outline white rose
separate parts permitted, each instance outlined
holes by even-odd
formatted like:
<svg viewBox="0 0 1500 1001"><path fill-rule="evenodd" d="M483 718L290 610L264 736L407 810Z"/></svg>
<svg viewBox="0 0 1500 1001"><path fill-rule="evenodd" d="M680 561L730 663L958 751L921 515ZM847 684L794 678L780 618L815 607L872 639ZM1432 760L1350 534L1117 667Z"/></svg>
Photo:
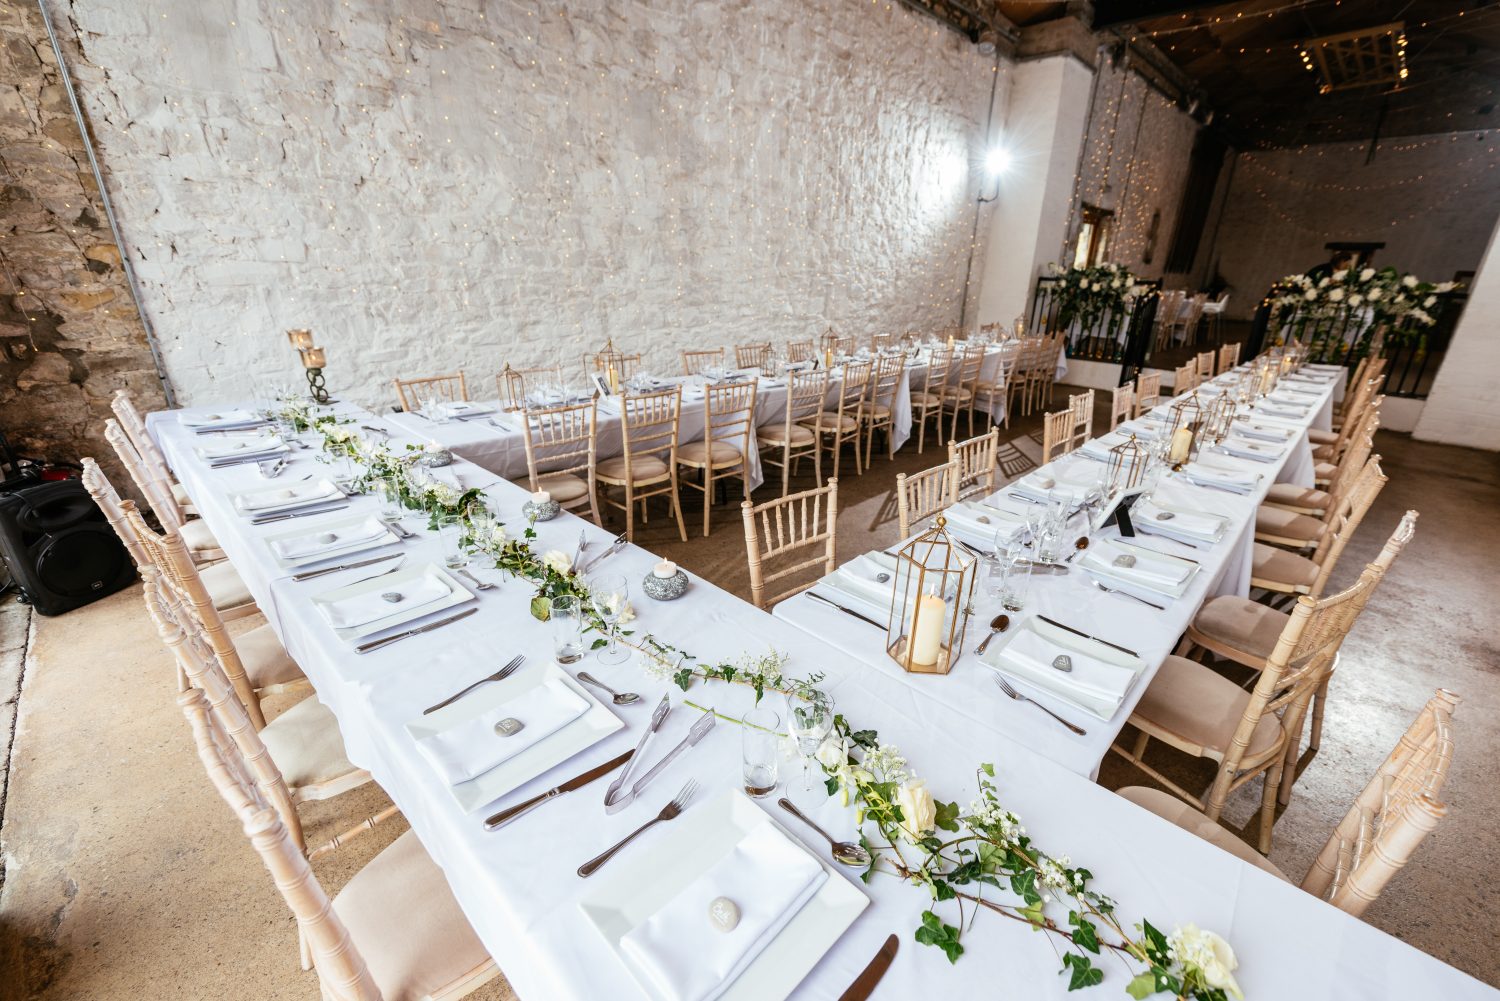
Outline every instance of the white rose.
<svg viewBox="0 0 1500 1001"><path fill-rule="evenodd" d="M1329 298L1331 301L1338 302L1343 300L1345 295L1344 291L1341 289L1333 289L1329 294Z"/></svg>
<svg viewBox="0 0 1500 1001"><path fill-rule="evenodd" d="M896 804L901 810L903 817L903 835L915 844L926 834L934 830L936 822L936 810L934 801L923 780L912 780L902 785L897 792Z"/></svg>
<svg viewBox="0 0 1500 1001"><path fill-rule="evenodd" d="M626 601L623 606L617 618L617 624L622 625L628 624L636 618L632 603Z"/></svg>
<svg viewBox="0 0 1500 1001"><path fill-rule="evenodd" d="M1429 295L1424 299L1422 304L1423 308L1430 308L1436 304L1436 295Z"/></svg>
<svg viewBox="0 0 1500 1001"><path fill-rule="evenodd" d="M827 769L836 769L845 764L847 760L847 749L845 741L841 738L828 737L824 740L816 752L815 756L817 761Z"/></svg>
<svg viewBox="0 0 1500 1001"><path fill-rule="evenodd" d="M554 549L547 552L543 558L543 564L548 568L560 574L568 574L572 568L572 561L570 556L563 551Z"/></svg>
<svg viewBox="0 0 1500 1001"><path fill-rule="evenodd" d="M1360 305L1363 300L1358 293L1350 295L1348 302L1351 307L1356 307Z"/></svg>
<svg viewBox="0 0 1500 1001"><path fill-rule="evenodd" d="M1344 280L1348 273L1348 268L1338 270L1332 273L1332 279L1335 281L1340 282Z"/></svg>
<svg viewBox="0 0 1500 1001"><path fill-rule="evenodd" d="M1376 301L1382 297L1382 290L1378 288L1371 288L1367 294L1367 299L1372 302Z"/></svg>
<svg viewBox="0 0 1500 1001"><path fill-rule="evenodd" d="M1304 294L1305 300L1312 301L1316 299L1318 295L1316 289L1308 289Z"/></svg>
<svg viewBox="0 0 1500 1001"><path fill-rule="evenodd" d="M1236 998L1244 998L1233 972L1238 964L1232 948L1221 936L1190 923L1177 929L1168 938L1169 948L1181 964L1197 968L1208 986L1221 989Z"/></svg>
<svg viewBox="0 0 1500 1001"><path fill-rule="evenodd" d="M1115 288L1119 288L1121 285L1121 281L1118 277L1111 282L1111 287Z"/></svg>
<svg viewBox="0 0 1500 1001"><path fill-rule="evenodd" d="M1375 269L1367 267L1360 271L1359 276L1359 280L1362 282L1368 282L1375 274Z"/></svg>
<svg viewBox="0 0 1500 1001"><path fill-rule="evenodd" d="M1435 290L1440 293L1447 293L1457 287L1459 283L1449 281L1439 283L1435 286Z"/></svg>
<svg viewBox="0 0 1500 1001"><path fill-rule="evenodd" d="M1414 288L1418 283L1418 282L1414 275L1408 274L1401 278L1401 284L1408 288Z"/></svg>
<svg viewBox="0 0 1500 1001"><path fill-rule="evenodd" d="M506 541L508 537L504 523L496 521L493 524L491 531L491 541L496 545L503 545Z"/></svg>

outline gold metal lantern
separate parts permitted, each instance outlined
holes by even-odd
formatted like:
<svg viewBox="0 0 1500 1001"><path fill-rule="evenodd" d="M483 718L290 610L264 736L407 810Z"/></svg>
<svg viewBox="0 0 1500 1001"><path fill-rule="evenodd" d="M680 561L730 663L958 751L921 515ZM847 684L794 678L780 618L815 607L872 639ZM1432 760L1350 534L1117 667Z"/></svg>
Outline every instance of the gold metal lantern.
<svg viewBox="0 0 1500 1001"><path fill-rule="evenodd" d="M1134 489L1142 484L1149 460L1149 452L1137 439L1136 435L1132 433L1126 440L1119 443L1109 449L1108 480L1111 495Z"/></svg>
<svg viewBox="0 0 1500 1001"><path fill-rule="evenodd" d="M1221 443L1229 433L1236 415L1237 407L1232 393L1227 391L1220 394L1210 405L1205 420L1205 433L1216 443Z"/></svg>
<svg viewBox="0 0 1500 1001"><path fill-rule="evenodd" d="M1203 417L1203 408L1195 391L1186 398L1171 405L1169 412L1171 421L1168 438L1169 445L1168 460L1174 470L1178 470L1197 456L1198 435Z"/></svg>
<svg viewBox="0 0 1500 1001"><path fill-rule="evenodd" d="M906 543L897 551L890 612L887 627L887 652L908 673L947 674L961 655L975 584L977 558L955 542L945 530L946 519L939 515L933 528Z"/></svg>

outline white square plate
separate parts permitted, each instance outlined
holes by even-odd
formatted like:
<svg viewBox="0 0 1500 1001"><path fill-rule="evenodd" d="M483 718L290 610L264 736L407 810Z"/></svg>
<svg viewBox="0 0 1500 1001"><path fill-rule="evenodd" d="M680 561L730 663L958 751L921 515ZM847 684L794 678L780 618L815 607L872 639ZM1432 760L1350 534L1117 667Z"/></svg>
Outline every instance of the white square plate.
<svg viewBox="0 0 1500 1001"><path fill-rule="evenodd" d="M295 511L304 507L319 505L345 499L348 495L325 477L306 482L307 491L318 495L309 499L302 499L250 509L246 505L262 498L274 498L280 493L294 488L283 485L266 486L232 493L229 496L236 511L245 516L252 518Z"/></svg>
<svg viewBox="0 0 1500 1001"><path fill-rule="evenodd" d="M1127 574L1109 564L1100 566L1083 558L1078 559L1078 565L1086 574L1100 579L1110 586L1129 592L1142 592L1147 595L1157 595L1175 598L1181 597L1192 583L1198 571L1202 567L1192 561L1141 547L1134 546L1123 540L1110 539L1110 544L1126 550L1137 559L1139 564L1186 571L1186 575L1181 582L1175 585L1149 581Z"/></svg>
<svg viewBox="0 0 1500 1001"><path fill-rule="evenodd" d="M999 673L1024 692L1040 695L1050 703L1059 703L1080 709L1105 722L1111 721L1137 682L1146 664L1140 658L1093 640L1053 626L1032 615L1023 621L1015 634L998 647L992 646L980 658L982 662ZM1134 678L1126 688L1119 704L1101 699L1090 699L1080 694L1051 689L1032 682L1022 675L1009 671L1003 655L1010 643L1025 630L1031 631L1062 652L1070 651L1087 655L1097 660L1127 668L1134 672Z"/></svg>
<svg viewBox="0 0 1500 1001"><path fill-rule="evenodd" d="M474 778L448 787L459 805L466 813L473 813L623 728L618 718L576 681L554 663L548 663L542 671L520 670L505 680L484 685L446 708L406 723L406 729L414 739L422 739L483 714L556 677L589 702L589 708L581 717L492 769ZM464 679L454 679L455 690L463 687Z"/></svg>
<svg viewBox="0 0 1500 1001"><path fill-rule="evenodd" d="M795 844L802 843L739 791L730 791L698 808L688 810L656 838L636 848L627 860L617 860L599 873L579 907L627 972L631 969L620 952L620 940L731 851L737 843L760 824L773 824ZM870 903L866 895L830 864L817 858L829 876L815 894L720 997L720 1001L784 1001Z"/></svg>
<svg viewBox="0 0 1500 1001"><path fill-rule="evenodd" d="M362 516L343 516L328 520L301 523L295 528L263 536L273 558L281 568L288 570L308 566L337 558L384 547L401 541L386 527L382 535L373 539L349 545L338 546L306 556L287 558L277 555L272 543L352 529L374 519L374 515L367 514Z"/></svg>
<svg viewBox="0 0 1500 1001"><path fill-rule="evenodd" d="M448 589L447 595L435 601L397 611L390 615L358 626L333 629L337 636L346 641L361 640L397 626L444 611L474 599L475 595L435 563L427 563L342 586L312 596L311 601L328 623L327 609L332 603L361 594L397 590L405 583L411 583L425 577L436 579Z"/></svg>
<svg viewBox="0 0 1500 1001"><path fill-rule="evenodd" d="M1153 500L1150 505L1160 511L1180 515L1187 514L1215 519L1219 524L1211 539L1178 529L1171 521L1161 521L1132 513L1132 523L1139 535L1158 535L1196 546L1200 544L1215 545L1223 539L1228 523L1228 518L1215 513L1160 503Z"/></svg>

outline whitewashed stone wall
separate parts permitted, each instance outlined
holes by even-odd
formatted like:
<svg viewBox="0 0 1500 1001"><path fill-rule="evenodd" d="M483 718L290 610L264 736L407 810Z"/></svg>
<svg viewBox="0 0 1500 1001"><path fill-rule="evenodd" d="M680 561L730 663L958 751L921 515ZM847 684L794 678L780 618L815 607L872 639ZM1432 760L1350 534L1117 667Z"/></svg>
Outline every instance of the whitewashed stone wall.
<svg viewBox="0 0 1500 1001"><path fill-rule="evenodd" d="M609 338L672 371L682 347L813 336L828 326L856 334L942 326L959 318L993 63L961 37L900 7L841 0L488 2L417 0L47 0L77 44L77 75L172 381L187 403L244 394L253 379L297 374L283 329L307 325L329 351L332 388L364 402L388 402L391 376L463 368L472 381L487 381L508 361L518 366L561 362L576 373L581 354Z"/></svg>

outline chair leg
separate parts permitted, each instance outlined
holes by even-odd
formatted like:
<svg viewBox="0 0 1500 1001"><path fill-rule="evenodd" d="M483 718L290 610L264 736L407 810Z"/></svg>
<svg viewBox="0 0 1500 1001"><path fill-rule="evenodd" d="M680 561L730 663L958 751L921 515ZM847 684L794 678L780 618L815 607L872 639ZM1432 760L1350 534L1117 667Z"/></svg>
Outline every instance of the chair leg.
<svg viewBox="0 0 1500 1001"><path fill-rule="evenodd" d="M1272 845L1272 836L1278 792L1283 773L1283 761L1278 759L1265 774L1260 815L1258 850L1264 855L1269 855Z"/></svg>
<svg viewBox="0 0 1500 1001"><path fill-rule="evenodd" d="M710 519L713 496L712 497L713 483L713 467L709 466L704 468L704 482L703 486L704 492L703 534L706 539L710 533Z"/></svg>
<svg viewBox="0 0 1500 1001"><path fill-rule="evenodd" d="M792 460L790 455L791 451L791 445L789 441L784 449L784 454L782 466L782 496L785 497L789 495L789 483Z"/></svg>
<svg viewBox="0 0 1500 1001"><path fill-rule="evenodd" d="M1315 693L1314 698L1312 715L1311 732L1309 743L1309 751L1316 751L1320 748L1322 726L1325 704L1331 678L1325 678Z"/></svg>
<svg viewBox="0 0 1500 1001"><path fill-rule="evenodd" d="M672 489L671 494L671 505L679 530L680 540L685 543L687 538L680 502L680 489L678 479L674 471L670 479Z"/></svg>
<svg viewBox="0 0 1500 1001"><path fill-rule="evenodd" d="M924 448L925 434L927 415L924 408L919 418L919 436L918 455L922 454Z"/></svg>
<svg viewBox="0 0 1500 1001"><path fill-rule="evenodd" d="M635 503L633 487L627 483L626 488L626 501L625 505L626 521L626 537L627 541L633 542L633 535L635 512Z"/></svg>

